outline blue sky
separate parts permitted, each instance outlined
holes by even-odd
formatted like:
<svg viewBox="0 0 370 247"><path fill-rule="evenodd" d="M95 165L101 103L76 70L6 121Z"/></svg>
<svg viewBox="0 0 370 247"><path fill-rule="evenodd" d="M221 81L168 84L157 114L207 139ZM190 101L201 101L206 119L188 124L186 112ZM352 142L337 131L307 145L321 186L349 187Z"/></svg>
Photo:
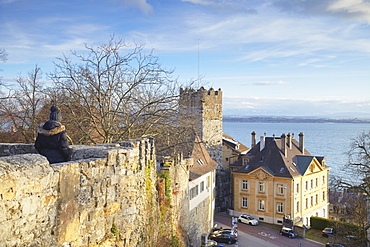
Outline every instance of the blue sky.
<svg viewBox="0 0 370 247"><path fill-rule="evenodd" d="M78 51L84 49L84 44L97 45L107 42L112 34L118 37L122 37L129 43L135 42L144 45L149 52L152 48L164 67L173 68L180 81L190 81L198 78L198 72L208 88L222 88L224 115L273 115L296 116L363 117L370 117L370 0L364 0L157 0L69 0L57 1L35 0L0 0L0 47L9 53L7 63L0 63L0 74L5 82L10 82L20 74L26 76L37 64L44 72L43 80L47 80L46 74L53 70L53 62L64 54L68 55L71 50Z"/></svg>

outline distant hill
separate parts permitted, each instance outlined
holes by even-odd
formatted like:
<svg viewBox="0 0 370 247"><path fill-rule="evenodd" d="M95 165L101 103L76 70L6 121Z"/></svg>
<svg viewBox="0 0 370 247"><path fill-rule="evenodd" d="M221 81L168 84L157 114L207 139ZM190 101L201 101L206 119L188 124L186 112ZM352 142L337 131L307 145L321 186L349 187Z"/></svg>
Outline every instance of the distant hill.
<svg viewBox="0 0 370 247"><path fill-rule="evenodd" d="M226 122L239 122L260 123L370 123L370 119L360 119L356 118L352 119L341 119L321 118L317 118L289 117L277 117L261 116L245 117L241 117L223 116L223 121Z"/></svg>

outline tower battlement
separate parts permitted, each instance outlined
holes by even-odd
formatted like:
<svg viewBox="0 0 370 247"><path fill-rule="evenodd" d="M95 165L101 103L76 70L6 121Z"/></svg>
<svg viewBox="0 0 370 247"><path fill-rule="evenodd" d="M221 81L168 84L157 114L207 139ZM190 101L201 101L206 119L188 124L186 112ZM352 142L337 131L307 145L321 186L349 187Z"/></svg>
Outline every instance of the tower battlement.
<svg viewBox="0 0 370 247"><path fill-rule="evenodd" d="M221 89L215 90L212 88L211 88L208 90L207 90L203 87L199 88L201 89L196 90L192 88L184 88L186 89L180 88L180 100L188 100L192 98L200 98L204 100L207 99L211 99L215 101L220 101L222 104L222 93Z"/></svg>

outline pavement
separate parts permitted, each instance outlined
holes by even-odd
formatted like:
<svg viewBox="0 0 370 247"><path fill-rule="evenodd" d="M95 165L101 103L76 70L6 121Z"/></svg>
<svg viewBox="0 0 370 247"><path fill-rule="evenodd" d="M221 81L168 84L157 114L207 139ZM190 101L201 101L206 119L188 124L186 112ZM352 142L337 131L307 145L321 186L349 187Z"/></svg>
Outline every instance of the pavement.
<svg viewBox="0 0 370 247"><path fill-rule="evenodd" d="M252 226L241 223L238 224L238 245L226 245L229 247L236 247L234 246L243 247L249 246L252 247L275 247L279 246L284 247L310 247L325 246L324 244L305 238L299 238L291 239L280 235L278 230L276 228L272 228L267 224L260 225L256 226ZM231 217L228 213L224 212L216 212L215 215L215 224L216 224L225 228L231 228Z"/></svg>

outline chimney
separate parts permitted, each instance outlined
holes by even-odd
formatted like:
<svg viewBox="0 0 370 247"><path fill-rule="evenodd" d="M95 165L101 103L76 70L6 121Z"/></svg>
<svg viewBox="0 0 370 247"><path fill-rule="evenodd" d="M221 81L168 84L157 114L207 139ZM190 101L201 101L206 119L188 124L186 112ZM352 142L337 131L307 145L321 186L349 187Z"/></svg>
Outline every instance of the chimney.
<svg viewBox="0 0 370 247"><path fill-rule="evenodd" d="M286 140L286 136L287 135L283 134L281 136L281 150L285 157L287 156Z"/></svg>
<svg viewBox="0 0 370 247"><path fill-rule="evenodd" d="M260 151L262 151L264 149L265 145L265 137L263 134L260 138Z"/></svg>
<svg viewBox="0 0 370 247"><path fill-rule="evenodd" d="M250 134L252 135L251 148L253 148L256 144L256 132L254 131Z"/></svg>
<svg viewBox="0 0 370 247"><path fill-rule="evenodd" d="M301 132L300 131L299 138L299 147L302 153L303 155L304 153L304 134Z"/></svg>
<svg viewBox="0 0 370 247"><path fill-rule="evenodd" d="M292 136L289 132L288 134L287 137L288 141L287 139L288 143L287 143L290 150L292 147Z"/></svg>

